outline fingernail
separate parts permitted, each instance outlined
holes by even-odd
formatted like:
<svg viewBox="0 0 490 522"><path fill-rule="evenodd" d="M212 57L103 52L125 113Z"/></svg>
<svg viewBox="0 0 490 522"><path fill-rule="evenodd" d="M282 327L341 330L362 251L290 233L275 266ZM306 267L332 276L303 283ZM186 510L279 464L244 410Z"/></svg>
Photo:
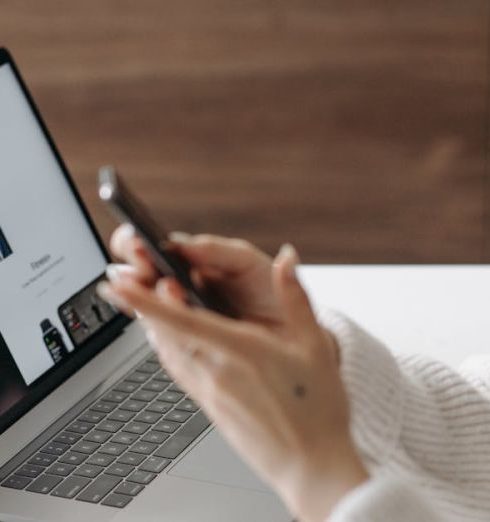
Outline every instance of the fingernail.
<svg viewBox="0 0 490 522"><path fill-rule="evenodd" d="M289 243L287 243L282 245L277 256L278 262L284 263L284 274L288 279L292 280L296 280L296 267L299 262L299 257L295 248Z"/></svg>
<svg viewBox="0 0 490 522"><path fill-rule="evenodd" d="M136 275L136 271L133 266L123 264L119 264L111 263L106 268L106 275L108 279L112 282L119 282L125 278L129 276Z"/></svg>
<svg viewBox="0 0 490 522"><path fill-rule="evenodd" d="M106 268L105 272L108 279L113 282L120 280L120 272L118 269L117 265L113 264L109 264Z"/></svg>
<svg viewBox="0 0 490 522"><path fill-rule="evenodd" d="M109 283L105 282L101 282L97 285L96 290L97 294L103 299L114 305L119 308L127 308L128 306L127 302L123 298L116 294Z"/></svg>
<svg viewBox="0 0 490 522"><path fill-rule="evenodd" d="M129 223L124 223L124 224L120 226L120 237L124 239L129 239L135 236L135 230L133 225Z"/></svg>
<svg viewBox="0 0 490 522"><path fill-rule="evenodd" d="M179 231L174 231L169 233L169 239L174 242L179 243L188 243L192 237L191 234L189 234L185 232Z"/></svg>

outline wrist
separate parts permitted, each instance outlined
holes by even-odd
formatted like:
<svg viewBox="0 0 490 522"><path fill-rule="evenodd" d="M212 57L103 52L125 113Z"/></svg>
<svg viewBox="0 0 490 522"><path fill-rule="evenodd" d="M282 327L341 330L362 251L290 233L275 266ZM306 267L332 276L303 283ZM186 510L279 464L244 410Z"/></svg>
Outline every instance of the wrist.
<svg viewBox="0 0 490 522"><path fill-rule="evenodd" d="M291 511L302 522L324 522L338 502L347 494L368 480L369 475L360 458L350 443L344 449L338 449L327 457L313 459L310 455L308 464L300 466L292 475L285 485L283 498Z"/></svg>

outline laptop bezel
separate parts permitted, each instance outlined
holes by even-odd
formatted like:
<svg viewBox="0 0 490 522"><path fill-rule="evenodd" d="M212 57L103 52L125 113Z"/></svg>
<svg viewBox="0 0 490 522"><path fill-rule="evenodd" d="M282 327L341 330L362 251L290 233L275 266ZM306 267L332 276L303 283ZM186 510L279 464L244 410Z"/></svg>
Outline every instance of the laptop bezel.
<svg viewBox="0 0 490 522"><path fill-rule="evenodd" d="M123 314L119 314L92 337L81 347L70 354L67 359L49 370L28 386L27 395L0 416L0 435L42 400L100 352L122 333L124 329L132 320ZM63 160L45 123L10 53L6 48L0 47L0 66L9 65L38 125L41 130L52 153L85 220L89 227L95 241L108 264L110 260L110 256L87 210ZM93 282L88 280L87 285Z"/></svg>

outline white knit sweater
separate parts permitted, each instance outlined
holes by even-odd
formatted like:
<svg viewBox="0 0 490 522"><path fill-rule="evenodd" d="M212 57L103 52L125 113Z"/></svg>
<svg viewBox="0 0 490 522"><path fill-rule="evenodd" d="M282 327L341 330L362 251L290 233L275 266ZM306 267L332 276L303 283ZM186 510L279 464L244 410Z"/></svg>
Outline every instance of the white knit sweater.
<svg viewBox="0 0 490 522"><path fill-rule="evenodd" d="M325 312L319 318L337 337L341 350L341 374L348 393L351 411L351 429L353 440L371 476L370 480L344 497L337 505L330 517L330 522L393 522L490 521L490 356L471 359L457 372L442 363L423 356L396 357L381 343L345 317L333 312Z"/></svg>

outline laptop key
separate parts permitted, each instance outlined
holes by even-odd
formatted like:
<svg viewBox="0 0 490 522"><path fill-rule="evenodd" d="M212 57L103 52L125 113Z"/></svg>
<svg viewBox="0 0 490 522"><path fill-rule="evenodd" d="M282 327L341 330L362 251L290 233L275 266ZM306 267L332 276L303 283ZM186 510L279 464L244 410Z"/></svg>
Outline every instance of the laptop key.
<svg viewBox="0 0 490 522"><path fill-rule="evenodd" d="M105 472L108 474L114 475L122 477L125 477L134 471L134 467L130 465L118 463L119 462L114 462L111 466L107 468Z"/></svg>
<svg viewBox="0 0 490 522"><path fill-rule="evenodd" d="M25 488L32 480L32 479L28 477L15 475L12 475L0 484L4 487L21 490Z"/></svg>
<svg viewBox="0 0 490 522"><path fill-rule="evenodd" d="M88 457L88 455L86 454L74 451L70 451L58 459L58 462L66 464L77 465L78 465L85 461Z"/></svg>
<svg viewBox="0 0 490 522"><path fill-rule="evenodd" d="M120 432L118 433L112 437L111 442L119 443L120 444L130 445L134 443L139 437L139 435L137 434L125 432Z"/></svg>
<svg viewBox="0 0 490 522"><path fill-rule="evenodd" d="M71 473L76 469L76 467L72 465L61 463L56 463L46 470L47 473L54 475L59 475L65 477L69 475Z"/></svg>
<svg viewBox="0 0 490 522"><path fill-rule="evenodd" d="M99 412L90 410L82 414L78 419L78 421L86 422L95 424L99 422L105 418L106 414L102 412Z"/></svg>
<svg viewBox="0 0 490 522"><path fill-rule="evenodd" d="M155 379L153 379L143 385L143 389L156 392L160 392L165 390L168 385L168 382L164 381L159 381Z"/></svg>
<svg viewBox="0 0 490 522"><path fill-rule="evenodd" d="M141 412L136 416L134 420L137 421L152 424L156 422L161 419L161 414L155 412L151 412L144 410L146 411Z"/></svg>
<svg viewBox="0 0 490 522"><path fill-rule="evenodd" d="M94 503L98 503L116 486L121 482L122 478L112 475L103 474L98 477L80 494L76 498L79 500Z"/></svg>
<svg viewBox="0 0 490 522"><path fill-rule="evenodd" d="M142 465L140 465L138 469L142 471L146 471L156 473L160 473L164 469L170 464L171 460L154 456L149 456L146 460Z"/></svg>
<svg viewBox="0 0 490 522"><path fill-rule="evenodd" d="M57 442L50 442L41 449L40 451L44 453L48 453L54 455L59 456L66 452L70 447L69 445Z"/></svg>
<svg viewBox="0 0 490 522"><path fill-rule="evenodd" d="M89 455L92 454L99 449L101 444L85 440L83 440L78 443L72 447L72 450L81 453Z"/></svg>
<svg viewBox="0 0 490 522"><path fill-rule="evenodd" d="M108 495L101 504L107 506L119 508L123 508L133 500L133 498L129 496L113 493Z"/></svg>
<svg viewBox="0 0 490 522"><path fill-rule="evenodd" d="M152 453L158 446L157 444L146 442L137 442L131 446L130 451L136 453L138 453L148 455Z"/></svg>
<svg viewBox="0 0 490 522"><path fill-rule="evenodd" d="M211 423L202 412L197 412L186 424L182 425L181 429L165 442L162 445L155 453L155 456L171 459L175 458L193 442Z"/></svg>
<svg viewBox="0 0 490 522"><path fill-rule="evenodd" d="M76 421L66 428L69 431L75 432L83 435L88 433L94 426L94 424L81 421Z"/></svg>
<svg viewBox="0 0 490 522"><path fill-rule="evenodd" d="M81 466L80 466L74 471L74 475L77 475L89 478L93 478L99 475L104 469L103 467L91 464L85 464Z"/></svg>
<svg viewBox="0 0 490 522"><path fill-rule="evenodd" d="M73 476L66 479L52 491L51 495L59 497L66 498L70 499L75 497L80 491L90 483L90 478L78 477Z"/></svg>
<svg viewBox="0 0 490 522"><path fill-rule="evenodd" d="M120 403L127 399L129 395L126 393L120 391L114 390L113 390L104 395L103 400L111 402Z"/></svg>
<svg viewBox="0 0 490 522"><path fill-rule="evenodd" d="M169 382L173 382L173 380L168 374L165 370L160 370L159 372L154 375L153 374L153 379L169 383Z"/></svg>
<svg viewBox="0 0 490 522"><path fill-rule="evenodd" d="M146 411L149 411L157 413L162 414L166 413L172 409L173 405L173 404L165 402L157 401L155 401L147 407Z"/></svg>
<svg viewBox="0 0 490 522"><path fill-rule="evenodd" d="M173 391L165 391L160 394L159 399L166 402L175 403L179 402L184 396L184 394L182 393L177 392Z"/></svg>
<svg viewBox="0 0 490 522"><path fill-rule="evenodd" d="M56 442L60 442L71 445L76 443L77 441L81 439L82 435L78 433L68 432L65 431L57 435L53 440Z"/></svg>
<svg viewBox="0 0 490 522"><path fill-rule="evenodd" d="M133 400L137 400L145 402L151 402L158 394L157 392L148 390L141 389L133 394L131 397Z"/></svg>
<svg viewBox="0 0 490 522"><path fill-rule="evenodd" d="M154 443L156 444L160 444L166 440L169 436L169 434L162 432L155 431L151 431L147 433L141 438L141 441L146 442Z"/></svg>
<svg viewBox="0 0 490 522"><path fill-rule="evenodd" d="M120 430L124 425L124 423L122 422L111 420L106 420L97 425L97 430L106 431L112 433L114 433Z"/></svg>
<svg viewBox="0 0 490 522"><path fill-rule="evenodd" d="M145 485L149 484L157 475L154 473L143 471L137 470L132 473L132 474L128 476L126 480L130 482L134 482Z"/></svg>
<svg viewBox="0 0 490 522"><path fill-rule="evenodd" d="M44 494L48 493L63 480L63 477L53 475L43 474L33 481L26 489L27 491Z"/></svg>
<svg viewBox="0 0 490 522"><path fill-rule="evenodd" d="M178 403L175 407L175 409L190 412L196 412L199 408L199 407L195 402L190 399L185 399Z"/></svg>
<svg viewBox="0 0 490 522"><path fill-rule="evenodd" d="M132 422L125 426L124 431L141 435L142 434L146 432L150 427L149 424L145 423L137 422Z"/></svg>
<svg viewBox="0 0 490 522"><path fill-rule="evenodd" d="M168 433L172 433L176 431L181 425L179 423L168 420L163 420L157 424L153 427L154 430L161 431Z"/></svg>
<svg viewBox="0 0 490 522"><path fill-rule="evenodd" d="M192 413L185 411L174 410L165 415L164 419L182 423L188 420L192 415Z"/></svg>
<svg viewBox="0 0 490 522"><path fill-rule="evenodd" d="M131 382L141 384L145 382L150 378L150 374L134 371L136 372L134 372L128 376L127 376L125 380Z"/></svg>
<svg viewBox="0 0 490 522"><path fill-rule="evenodd" d="M92 410L101 412L105 413L109 413L114 410L117 406L117 404L112 402L99 401L91 407Z"/></svg>
<svg viewBox="0 0 490 522"><path fill-rule="evenodd" d="M99 451L100 453L105 454L117 456L121 455L127 448L127 446L125 445L116 443L108 442L101 447Z"/></svg>
<svg viewBox="0 0 490 522"><path fill-rule="evenodd" d="M135 412L124 410L118 409L114 411L108 416L108 420L113 420L123 422L127 422L133 418L136 414Z"/></svg>
<svg viewBox="0 0 490 522"><path fill-rule="evenodd" d="M158 357L156 353L153 353L147 357L146 362L150 362L159 363L159 361Z"/></svg>
<svg viewBox="0 0 490 522"><path fill-rule="evenodd" d="M119 383L112 389L115 391L119 391L127 393L132 393L138 389L140 385L140 384L136 382L127 381L123 381Z"/></svg>
<svg viewBox="0 0 490 522"><path fill-rule="evenodd" d="M29 464L37 465L46 467L52 464L57 459L56 455L49 454L45 453L38 453L32 457L28 462L29 462Z"/></svg>
<svg viewBox="0 0 490 522"><path fill-rule="evenodd" d="M114 491L114 493L118 493L124 495L132 496L132 497L137 495L139 493L144 489L144 486L140 484L123 481Z"/></svg>
<svg viewBox="0 0 490 522"><path fill-rule="evenodd" d="M129 452L128 452L123 455L116 461L119 463L126 464L134 466L136 466L140 464L145 460L145 456L141 454L137 454Z"/></svg>
<svg viewBox="0 0 490 522"><path fill-rule="evenodd" d="M84 441L88 441L94 443L101 444L105 442L112 436L110 432L105 431L93 430L92 432L87 435L84 439ZM104 424L109 422L111 421L104 421Z"/></svg>
<svg viewBox="0 0 490 522"><path fill-rule="evenodd" d="M96 453L88 458L86 462L86 464L93 464L99 466L107 466L113 463L115 459L115 456L110 455L106 454Z"/></svg>
<svg viewBox="0 0 490 522"><path fill-rule="evenodd" d="M26 477L35 478L45 471L45 468L41 466L28 464L25 464L15 471L16 475L21 475Z"/></svg>
<svg viewBox="0 0 490 522"><path fill-rule="evenodd" d="M121 405L120 404L120 409L125 410L134 411L132 412L137 412L141 411L145 406L146 408L146 403L144 402L130 399Z"/></svg>
<svg viewBox="0 0 490 522"><path fill-rule="evenodd" d="M161 368L160 364L157 362L145 362L138 367L137 370L139 372L152 374L160 370Z"/></svg>

